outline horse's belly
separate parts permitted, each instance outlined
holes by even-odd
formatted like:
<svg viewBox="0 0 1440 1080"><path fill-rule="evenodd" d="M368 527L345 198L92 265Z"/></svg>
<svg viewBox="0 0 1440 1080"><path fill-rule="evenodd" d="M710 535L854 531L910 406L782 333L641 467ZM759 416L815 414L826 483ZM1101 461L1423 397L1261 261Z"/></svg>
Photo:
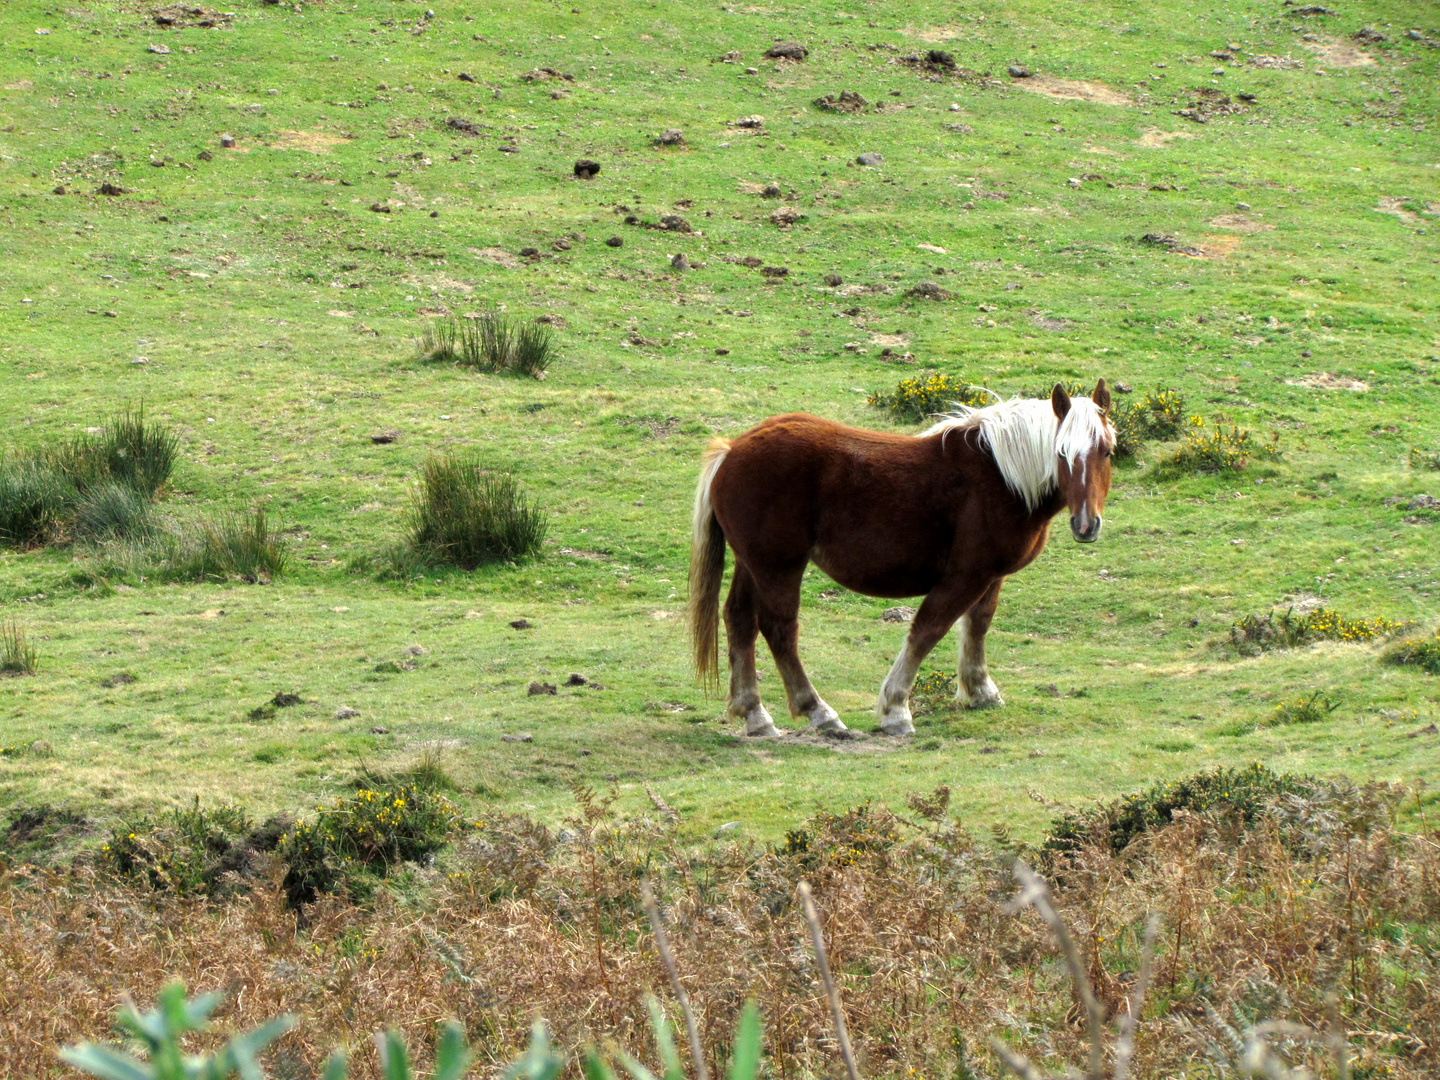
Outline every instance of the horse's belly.
<svg viewBox="0 0 1440 1080"><path fill-rule="evenodd" d="M833 551L817 548L812 554L812 561L823 571L840 585L854 592L875 597L896 599L924 596L938 583L939 575L934 569L853 558L854 552Z"/></svg>

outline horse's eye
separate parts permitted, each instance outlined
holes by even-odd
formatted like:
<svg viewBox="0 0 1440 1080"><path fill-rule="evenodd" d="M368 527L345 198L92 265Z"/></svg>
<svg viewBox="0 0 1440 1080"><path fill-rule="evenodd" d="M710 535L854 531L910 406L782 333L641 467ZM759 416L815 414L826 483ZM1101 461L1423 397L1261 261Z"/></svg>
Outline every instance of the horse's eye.
<svg viewBox="0 0 1440 1080"><path fill-rule="evenodd" d="M1102 448L1099 455L1103 458L1110 458L1112 454L1111 449L1106 448Z"/></svg>

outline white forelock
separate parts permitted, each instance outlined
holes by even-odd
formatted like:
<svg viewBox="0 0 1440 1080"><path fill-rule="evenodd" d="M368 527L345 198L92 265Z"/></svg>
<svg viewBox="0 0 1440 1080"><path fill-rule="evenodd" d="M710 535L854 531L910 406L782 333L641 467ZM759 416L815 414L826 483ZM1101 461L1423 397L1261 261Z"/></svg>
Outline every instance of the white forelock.
<svg viewBox="0 0 1440 1080"><path fill-rule="evenodd" d="M1099 444L1113 448L1114 434L1105 416L1090 398L1074 397L1064 423L1058 423L1050 399L1010 399L980 409L962 405L921 434L921 437L958 431L978 431L981 445L991 454L1008 487L1026 503L1027 509L1035 509L1057 487L1057 458L1064 457L1073 470L1079 461L1083 479L1084 457Z"/></svg>

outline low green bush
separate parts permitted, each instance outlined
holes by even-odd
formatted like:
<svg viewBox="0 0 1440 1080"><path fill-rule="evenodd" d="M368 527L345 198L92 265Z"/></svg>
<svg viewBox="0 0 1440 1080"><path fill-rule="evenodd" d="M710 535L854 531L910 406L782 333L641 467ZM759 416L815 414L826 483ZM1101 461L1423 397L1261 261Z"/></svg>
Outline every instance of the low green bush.
<svg viewBox="0 0 1440 1080"><path fill-rule="evenodd" d="M1281 702L1270 715L1262 720L1258 726L1269 727L1313 723L1323 720L1340 707L1341 702L1332 698L1323 691L1315 691L1309 695Z"/></svg>
<svg viewBox="0 0 1440 1080"><path fill-rule="evenodd" d="M928 673L917 678L912 687L910 698L910 705L913 715L918 716L926 715L947 709L953 705L957 689L957 680L954 674L938 671Z"/></svg>
<svg viewBox="0 0 1440 1080"><path fill-rule="evenodd" d="M25 630L16 622L12 621L0 628L0 676L15 676L34 675L37 670L37 652L35 647L29 640Z"/></svg>
<svg viewBox="0 0 1440 1080"><path fill-rule="evenodd" d="M141 566L147 561L152 563L151 575L165 580L180 581L224 581L237 579L251 583L272 580L283 575L288 565L289 551L285 543L271 528L264 507L258 507L251 513L228 513L201 520L192 527L179 529L164 536L159 543L138 553Z"/></svg>
<svg viewBox="0 0 1440 1080"><path fill-rule="evenodd" d="M279 839L277 852L288 868L283 883L290 902L296 906L313 901L320 894L334 891L346 880L364 887L359 874L382 875L401 863L423 861L442 848L465 824L454 804L442 795L415 784L389 790L359 789L353 796L337 798L331 805L320 807L314 822L295 822Z"/></svg>
<svg viewBox="0 0 1440 1080"><path fill-rule="evenodd" d="M1243 471L1255 459L1273 460L1281 457L1277 434L1267 443L1257 441L1250 430L1234 426L1227 429L1222 425L1208 428L1202 418L1193 417L1180 446L1157 464L1156 470L1159 475L1179 475L1200 472L1214 473Z"/></svg>
<svg viewBox="0 0 1440 1080"><path fill-rule="evenodd" d="M1280 798L1287 795L1314 796L1323 786L1309 777L1271 771L1258 763L1242 769L1219 768L1169 782L1158 783L1145 790L1093 808L1068 813L1052 821L1043 850L1056 855L1070 854L1090 844L1106 845L1117 855L1137 838L1168 825L1175 810L1230 814L1248 828Z"/></svg>
<svg viewBox="0 0 1440 1080"><path fill-rule="evenodd" d="M9 454L0 460L0 543L16 547L32 547L62 537L69 510L77 496L73 485L47 464L31 456Z"/></svg>
<svg viewBox="0 0 1440 1080"><path fill-rule="evenodd" d="M1383 660L1387 663L1399 666L1413 666L1433 675L1440 675L1440 630L1428 637L1415 638L1396 643L1384 653Z"/></svg>
<svg viewBox="0 0 1440 1080"><path fill-rule="evenodd" d="M509 373L541 379L554 359L554 337L549 327L542 324L514 320L496 311L477 318L458 319L451 315L436 320L422 332L419 348L420 359L435 363L446 363L473 368L488 373Z"/></svg>
<svg viewBox="0 0 1440 1080"><path fill-rule="evenodd" d="M900 381L893 392L876 391L867 397L867 404L888 413L895 419L910 422L925 422L959 405L979 407L994 401L995 397L991 392L953 376L938 373L927 376L910 377Z"/></svg>
<svg viewBox="0 0 1440 1080"><path fill-rule="evenodd" d="M1132 403L1120 398L1114 401L1108 414L1116 433L1115 458L1130 458L1136 455L1145 442L1153 440L1169 440L1178 438L1183 428L1185 416L1185 399L1180 391L1161 386Z"/></svg>
<svg viewBox="0 0 1440 1080"><path fill-rule="evenodd" d="M498 561L519 562L539 555L548 527L546 515L526 494L513 474L485 469L472 457L451 454L431 457L423 466L420 484L412 503L406 547L420 558L435 563L456 565L467 570Z"/></svg>
<svg viewBox="0 0 1440 1080"><path fill-rule="evenodd" d="M1419 470L1440 471L1440 451L1428 451L1411 447L1408 454L1408 460L1411 468Z"/></svg>
<svg viewBox="0 0 1440 1080"><path fill-rule="evenodd" d="M74 538L94 542L134 539L148 534L153 527L150 502L141 492L111 480L106 480L85 492L77 501L72 512L72 534Z"/></svg>
<svg viewBox="0 0 1440 1080"><path fill-rule="evenodd" d="M100 865L121 877L141 881L153 889L184 895L219 896L262 874L266 853L274 851L282 831L290 824L290 818L277 818L257 827L242 808L230 805L202 808L197 797L194 806L135 818L118 826L100 848Z"/></svg>
<svg viewBox="0 0 1440 1080"><path fill-rule="evenodd" d="M1320 641L1367 642L1397 633L1409 625L1378 617L1358 620L1347 619L1331 609L1321 608L1297 615L1292 607L1281 613L1273 611L1263 615L1247 615L1236 621L1229 630L1230 642L1242 655L1255 655L1275 648L1295 648Z"/></svg>

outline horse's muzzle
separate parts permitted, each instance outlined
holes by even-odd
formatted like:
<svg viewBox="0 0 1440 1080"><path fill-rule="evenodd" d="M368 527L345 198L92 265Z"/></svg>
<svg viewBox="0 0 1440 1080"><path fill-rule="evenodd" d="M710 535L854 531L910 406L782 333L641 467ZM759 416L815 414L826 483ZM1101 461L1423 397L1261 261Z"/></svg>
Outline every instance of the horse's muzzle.
<svg viewBox="0 0 1440 1080"><path fill-rule="evenodd" d="M1070 521L1073 536L1076 541L1082 543L1093 543L1099 538L1101 531L1103 518L1099 515L1092 517L1086 515L1082 523L1081 515L1072 515Z"/></svg>

